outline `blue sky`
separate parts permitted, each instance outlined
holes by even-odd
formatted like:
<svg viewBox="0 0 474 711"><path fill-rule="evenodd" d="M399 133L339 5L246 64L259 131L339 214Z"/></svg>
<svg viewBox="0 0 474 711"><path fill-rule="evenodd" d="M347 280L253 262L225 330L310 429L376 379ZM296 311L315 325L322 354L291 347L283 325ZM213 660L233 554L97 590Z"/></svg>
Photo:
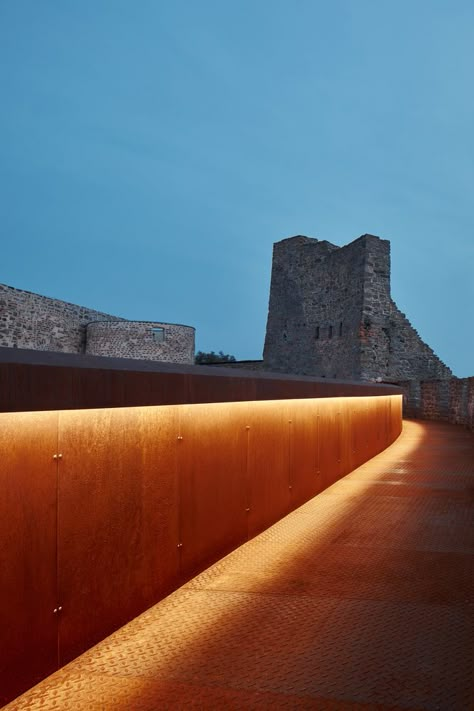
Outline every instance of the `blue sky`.
<svg viewBox="0 0 474 711"><path fill-rule="evenodd" d="M0 7L0 216L2 232L1 282L130 318L184 323L197 327L197 349L231 352L239 358L261 358L268 304L272 242L298 233L344 245L366 232L390 239L392 247L392 296L423 338L459 376L474 375L474 207L472 199L474 171L474 4L469 0L196 0L2 0Z"/></svg>

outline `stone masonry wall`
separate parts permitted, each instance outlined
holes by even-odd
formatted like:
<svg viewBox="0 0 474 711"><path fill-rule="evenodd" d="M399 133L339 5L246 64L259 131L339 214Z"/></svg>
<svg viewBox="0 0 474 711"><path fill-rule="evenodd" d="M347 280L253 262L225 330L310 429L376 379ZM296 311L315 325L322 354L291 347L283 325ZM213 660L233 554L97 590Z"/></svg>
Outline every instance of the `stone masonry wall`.
<svg viewBox="0 0 474 711"><path fill-rule="evenodd" d="M175 324L135 322L94 310L0 284L0 346L67 353L86 353L107 356L145 359L190 364L194 363L194 328ZM152 333L151 328L163 328L163 341Z"/></svg>
<svg viewBox="0 0 474 711"><path fill-rule="evenodd" d="M407 318L398 308L390 295L390 242L366 234L366 258L364 270L363 322L361 332L361 378L368 379L380 377L393 380L411 378L442 378L451 377L452 372L436 355L432 349L422 340Z"/></svg>
<svg viewBox="0 0 474 711"><path fill-rule="evenodd" d="M466 378L454 378L434 380L412 380L402 381L398 383L405 390L405 397L404 416L424 419L445 421L467 426L474 431L474 377Z"/></svg>
<svg viewBox="0 0 474 711"><path fill-rule="evenodd" d="M420 338L418 334L390 297L390 242L371 235L365 235L343 247L301 236L286 239L274 245L270 300L264 354L265 369L276 371L344 379L383 380L445 378L451 377L451 371Z"/></svg>
<svg viewBox="0 0 474 711"><path fill-rule="evenodd" d="M85 351L86 324L93 320L116 318L108 314L30 292L17 289L0 283L0 346L23 348L38 350L80 353Z"/></svg>
<svg viewBox="0 0 474 711"><path fill-rule="evenodd" d="M195 331L193 327L156 322L115 321L96 321L88 324L87 329L86 354L112 357L139 358L168 362L190 364L194 363L194 351Z"/></svg>
<svg viewBox="0 0 474 711"><path fill-rule="evenodd" d="M270 300L264 354L265 368L270 370L332 378L336 377L349 379L358 378L360 371L359 334L362 310L364 250L362 245L354 243L343 250L329 243L298 235L274 244Z"/></svg>
<svg viewBox="0 0 474 711"><path fill-rule="evenodd" d="M391 348L388 323L391 313L390 286L390 242L370 235L366 235L359 239L364 243L363 286L362 308L360 333L360 358L361 364L360 377L364 379L372 379L387 376L391 369Z"/></svg>
<svg viewBox="0 0 474 711"><path fill-rule="evenodd" d="M391 300L391 309L388 327L388 332L391 343L391 351L389 377L393 379L408 378L417 378L421 376L425 379L435 378L440 379L452 377L452 371L436 355L429 345L422 341L418 333L413 327L405 315L397 307L395 303Z"/></svg>

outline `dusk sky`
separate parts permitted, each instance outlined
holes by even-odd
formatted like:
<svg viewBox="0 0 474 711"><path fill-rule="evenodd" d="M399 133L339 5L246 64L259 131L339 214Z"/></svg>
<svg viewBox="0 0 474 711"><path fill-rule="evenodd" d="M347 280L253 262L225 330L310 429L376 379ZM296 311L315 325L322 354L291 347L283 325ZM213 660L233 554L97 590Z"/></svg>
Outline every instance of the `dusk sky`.
<svg viewBox="0 0 474 711"><path fill-rule="evenodd" d="M197 327L197 349L230 352L240 359L261 358L266 323L273 242L299 233L343 245L368 232L392 241L392 296L424 339L459 377L474 375L474 2L468 0L42 0L0 0L0 212L2 239L0 282L131 319L184 323Z"/></svg>

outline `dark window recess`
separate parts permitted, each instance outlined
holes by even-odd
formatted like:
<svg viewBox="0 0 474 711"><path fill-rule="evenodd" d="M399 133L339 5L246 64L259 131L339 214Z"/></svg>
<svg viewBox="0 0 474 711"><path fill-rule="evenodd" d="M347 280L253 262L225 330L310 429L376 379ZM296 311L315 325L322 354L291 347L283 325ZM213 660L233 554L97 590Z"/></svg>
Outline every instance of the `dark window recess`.
<svg viewBox="0 0 474 711"><path fill-rule="evenodd" d="M329 327L328 334L328 338L331 339L333 334L333 328L331 324Z"/></svg>
<svg viewBox="0 0 474 711"><path fill-rule="evenodd" d="M315 338L317 341L320 337L320 328L318 325L315 330Z"/></svg>
<svg viewBox="0 0 474 711"><path fill-rule="evenodd" d="M341 337L343 333L343 324L341 321L339 324L339 336Z"/></svg>
<svg viewBox="0 0 474 711"><path fill-rule="evenodd" d="M165 339L165 329L161 327L152 327L151 330L152 336L154 341L157 342L163 342Z"/></svg>

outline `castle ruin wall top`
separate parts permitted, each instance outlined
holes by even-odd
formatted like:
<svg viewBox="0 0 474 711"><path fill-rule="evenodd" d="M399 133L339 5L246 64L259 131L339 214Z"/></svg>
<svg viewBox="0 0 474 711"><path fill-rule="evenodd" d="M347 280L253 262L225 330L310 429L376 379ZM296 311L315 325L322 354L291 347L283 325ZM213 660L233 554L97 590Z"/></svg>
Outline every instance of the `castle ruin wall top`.
<svg viewBox="0 0 474 711"><path fill-rule="evenodd" d="M264 353L264 367L269 370L331 378L395 380L451 377L451 371L421 339L406 317L397 308L390 295L390 242L369 233L340 248L329 242L299 235L274 244L270 297Z"/></svg>
<svg viewBox="0 0 474 711"><path fill-rule="evenodd" d="M194 327L160 322L135 322L103 312L0 284L0 346L66 353L88 353L110 357L147 358L154 360L190 364L194 363Z"/></svg>

